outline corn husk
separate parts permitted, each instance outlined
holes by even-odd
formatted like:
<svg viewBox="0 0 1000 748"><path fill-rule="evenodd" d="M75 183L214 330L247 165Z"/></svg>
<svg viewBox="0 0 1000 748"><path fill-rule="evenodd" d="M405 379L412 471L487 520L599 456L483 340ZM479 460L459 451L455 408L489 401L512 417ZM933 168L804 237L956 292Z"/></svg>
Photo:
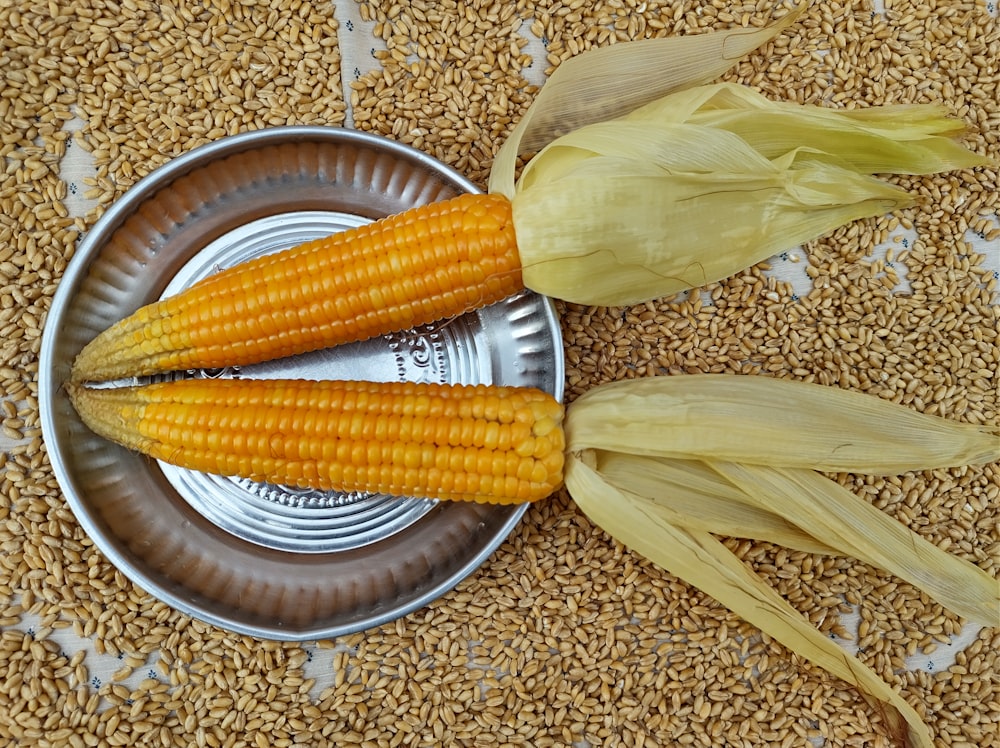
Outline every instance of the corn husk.
<svg viewBox="0 0 1000 748"><path fill-rule="evenodd" d="M664 518L675 524L724 536L764 540L798 551L855 558L906 580L956 614L980 625L1000 626L1000 582L970 562L949 554L837 483L815 471L711 461L699 461L592 450L594 467L610 485L650 501Z"/></svg>
<svg viewBox="0 0 1000 748"><path fill-rule="evenodd" d="M946 552L833 481L811 470L780 468L711 461L710 466L742 491L743 495L757 507L768 509L844 551L848 555L864 560L909 582L952 611L975 623L987 626L1000 626L1000 582L974 565Z"/></svg>
<svg viewBox="0 0 1000 748"><path fill-rule="evenodd" d="M653 505L651 509L673 524L722 536L762 540L795 550L822 555L847 555L781 516L765 505L759 505L746 496L743 490L721 476L705 463L700 461L650 457L591 449L595 468L606 481L624 492L646 497Z"/></svg>
<svg viewBox="0 0 1000 748"><path fill-rule="evenodd" d="M927 174L982 165L987 160L951 139L965 131L964 122L949 116L945 108L937 105L897 104L856 109L836 109L770 100L749 87L730 83L717 83L676 92L623 117L627 121L687 124L724 130L739 137L764 158L777 158L797 148L810 148L859 173Z"/></svg>
<svg viewBox="0 0 1000 748"><path fill-rule="evenodd" d="M707 83L791 24L804 9L801 5L771 26L634 42L588 51L562 64L544 86L495 159L488 187L511 198L524 286L548 296L586 305L631 305L722 280L777 253L802 244L857 219L890 213L913 203L908 192L871 177L876 173L923 174L973 167L990 162L952 140L964 127L937 105L895 105L863 110L844 110L771 101L745 86ZM538 149L518 180L514 183L518 158Z"/></svg>
<svg viewBox="0 0 1000 748"><path fill-rule="evenodd" d="M763 28L736 28L692 36L642 40L592 50L563 62L546 81L531 106L512 131L498 153L490 174L489 190L513 198L515 191L515 173L520 156L541 150L557 137L595 122L610 119L634 110L673 91L709 82L723 74L739 60L763 45L797 20L807 6L807 2L798 4L777 21Z"/></svg>
<svg viewBox="0 0 1000 748"><path fill-rule="evenodd" d="M597 449L687 459L704 459L841 472L893 475L909 471L988 463L1000 459L1000 426L966 424L927 414L863 393L798 381L759 376L723 375L665 376L608 383L589 391L572 404L566 424L569 450Z"/></svg>
<svg viewBox="0 0 1000 748"><path fill-rule="evenodd" d="M592 124L554 140L525 167L512 202L525 286L577 304L629 305L721 280L776 253L812 240L856 219L893 212L914 202L906 191L870 176L875 172L919 174L977 166L988 162L946 136L956 130L937 107L905 107L897 122L891 108L863 117L822 108L770 102L742 86L720 84L679 91L617 120Z"/></svg>
<svg viewBox="0 0 1000 748"><path fill-rule="evenodd" d="M524 285L545 295L584 305L629 305L672 294L726 278L769 257L859 218L888 213L913 203L906 191L827 162L804 149L774 161L761 160L749 145L728 133L685 125L654 129L626 128L621 143L624 150L646 152L624 158L610 151L602 154L596 141L576 153L591 154L567 171L565 153L559 153L552 174L541 164L531 173L533 187L519 192L512 203ZM669 151L669 162L688 161L676 168L656 158ZM594 134L589 131L575 134L576 140ZM716 163L717 169L705 170L706 163Z"/></svg>
<svg viewBox="0 0 1000 748"><path fill-rule="evenodd" d="M1000 460L1000 427L958 423L860 393L801 382L757 376L699 375L628 380L601 385L584 394L569 407L565 424L567 441L566 488L583 512L611 536L712 597L795 652L855 686L883 711L895 737L904 745L931 748L931 735L913 708L871 670L817 630L713 536L718 535L759 538L809 552L847 554L907 580L962 616L989 625L999 625L1000 583L973 564L946 553L815 470L890 473L933 466L953 466Z"/></svg>
<svg viewBox="0 0 1000 748"><path fill-rule="evenodd" d="M572 453L567 461L566 485L577 504L591 520L617 540L686 582L700 589L737 614L795 652L856 687L868 698L884 705L884 714L890 729L900 741L915 748L933 748L933 739L914 708L873 671L815 628L771 587L766 584L719 541L707 532L678 526L653 509L654 504L622 491L609 483L589 464L589 453Z"/></svg>

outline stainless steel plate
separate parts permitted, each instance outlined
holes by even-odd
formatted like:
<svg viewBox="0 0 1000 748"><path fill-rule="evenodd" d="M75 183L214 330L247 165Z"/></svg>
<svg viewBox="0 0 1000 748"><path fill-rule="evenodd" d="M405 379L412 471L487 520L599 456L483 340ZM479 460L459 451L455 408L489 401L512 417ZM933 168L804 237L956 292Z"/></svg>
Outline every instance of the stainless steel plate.
<svg viewBox="0 0 1000 748"><path fill-rule="evenodd" d="M73 357L96 333L140 306L188 285L221 267L420 204L476 189L473 184L426 155L384 139L340 128L292 127L267 130L224 139L177 158L143 180L109 210L83 240L60 285L44 330L40 368L40 402L46 445L65 497L82 525L106 556L139 586L190 615L241 633L295 640L329 637L374 626L426 605L476 569L509 534L525 507L504 507L317 492L205 476L151 461L94 436L80 421L62 391ZM236 370L186 372L184 376L349 378L507 384L540 387L561 398L564 368L558 322L549 300L528 292L449 322L351 345Z"/></svg>

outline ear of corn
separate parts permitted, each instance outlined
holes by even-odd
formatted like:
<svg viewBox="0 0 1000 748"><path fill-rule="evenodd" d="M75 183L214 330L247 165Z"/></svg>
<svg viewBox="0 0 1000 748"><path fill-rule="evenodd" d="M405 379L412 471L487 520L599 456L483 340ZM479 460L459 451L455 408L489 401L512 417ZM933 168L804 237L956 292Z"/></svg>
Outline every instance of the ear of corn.
<svg viewBox="0 0 1000 748"><path fill-rule="evenodd" d="M864 451L900 452L903 464L930 458L941 465L1000 459L1000 436L995 428L955 424L857 393L769 378L700 375L632 380L600 386L575 401L563 432L561 406L544 392L515 388L281 380L183 380L125 388L88 388L70 383L68 391L84 422L98 434L159 459L192 469L304 487L499 503L532 501L552 494L563 481L582 510L610 535L707 593L796 652L860 688L867 697L883 703L889 723L908 745L930 748L932 741L918 715L888 684L813 627L711 534L720 532L761 537L815 553L847 553L887 569L930 592L963 615L987 621L996 602L995 581L975 567L934 548L826 478L803 467L814 460L827 467L830 453L845 450L844 470L859 472L884 464ZM739 465L710 453L740 442ZM863 435L867 424L877 437Z"/></svg>
<svg viewBox="0 0 1000 748"><path fill-rule="evenodd" d="M501 196L470 194L420 207L380 221L238 265L218 273L180 293L144 307L99 335L84 348L73 365L75 381L116 379L165 371L247 364L359 340L456 316L470 309L497 301L523 289L509 201Z"/></svg>
<svg viewBox="0 0 1000 748"><path fill-rule="evenodd" d="M551 297L589 305L621 305L646 301L719 280L854 219L890 212L913 202L904 190L869 176L873 170L912 174L976 166L988 161L948 139L962 128L937 107L908 105L856 112L772 102L744 87L729 84L701 85L791 24L804 8L802 4L768 27L644 41L593 50L559 67L502 148L491 174L491 195L466 196L421 208L224 271L173 297L144 307L99 335L79 354L72 371L73 381L104 380L167 371L253 363L354 341L455 316L526 288ZM533 148L545 146L529 162L515 187L513 174L517 158Z"/></svg>
<svg viewBox="0 0 1000 748"><path fill-rule="evenodd" d="M913 202L907 192L856 170L878 166L906 173L973 165L984 161L937 134L918 137L922 129L942 128L940 112L929 107L926 124L905 116L901 126L912 140L895 144L886 118L870 116L840 130L820 124L825 115L780 106L754 131L760 100L749 98L748 110L718 126L645 120L638 113L624 120L598 123L559 139L527 165L513 203L502 195L468 195L419 208L222 271L176 295L144 307L102 332L82 350L73 365L73 381L108 380L166 371L248 364L359 340L455 316L527 289L572 302L606 305L638 303L716 281L857 218L889 212ZM812 145L816 130L830 135L837 152L822 151ZM745 135L752 129L760 150L727 126ZM659 101L642 115L655 117L664 104ZM770 117L789 123L784 131ZM778 133L766 143L763 133Z"/></svg>
<svg viewBox="0 0 1000 748"><path fill-rule="evenodd" d="M69 393L84 422L99 435L168 463L200 471L286 485L331 490L497 503L529 502L548 496L561 485L563 459L562 406L548 394L530 388L324 381L189 379L133 387L93 388L70 385Z"/></svg>

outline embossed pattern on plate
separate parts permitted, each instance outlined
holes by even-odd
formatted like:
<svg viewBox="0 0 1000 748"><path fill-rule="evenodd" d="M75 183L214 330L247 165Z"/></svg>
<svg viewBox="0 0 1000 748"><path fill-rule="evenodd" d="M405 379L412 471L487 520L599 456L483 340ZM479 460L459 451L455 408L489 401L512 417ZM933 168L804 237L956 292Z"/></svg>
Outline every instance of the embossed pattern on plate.
<svg viewBox="0 0 1000 748"><path fill-rule="evenodd" d="M274 523L364 503L356 497L317 496L255 486L239 525L226 528L234 513L213 487L194 502L158 464L94 436L79 420L62 390L73 358L87 341L116 320L165 293L172 282L187 284L186 272L209 273L212 266L199 268L199 255L221 264L206 248L223 246L244 228L284 222L286 229L256 232L284 242L297 231L315 232L313 221L368 220L476 188L467 180L423 153L375 136L339 128L287 127L232 136L183 155L143 179L106 212L81 243L60 284L43 335L39 381L44 439L61 488L84 529L111 562L141 587L191 616L231 630L279 639L300 640L334 636L378 625L426 605L476 569L507 536L525 509L450 502L422 502L386 534L376 498L370 518L355 517L349 542L319 521L322 548L300 534L275 542ZM314 367L330 378L345 370L374 377L373 366L384 378L442 376L447 380L532 384L561 397L564 372L558 322L548 300L527 293L477 312L462 323L370 341L371 351L349 346L242 370L240 376L282 376L290 365L299 376ZM373 534L357 529L368 521Z"/></svg>

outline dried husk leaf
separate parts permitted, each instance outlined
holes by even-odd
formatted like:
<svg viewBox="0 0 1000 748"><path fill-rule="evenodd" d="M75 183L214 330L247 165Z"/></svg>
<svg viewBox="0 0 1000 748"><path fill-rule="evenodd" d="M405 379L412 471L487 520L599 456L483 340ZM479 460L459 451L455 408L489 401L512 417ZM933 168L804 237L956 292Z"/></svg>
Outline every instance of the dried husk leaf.
<svg viewBox="0 0 1000 748"><path fill-rule="evenodd" d="M699 125L724 130L741 138L764 158L773 159L799 148L807 148L826 154L837 163L860 173L926 174L985 165L991 160L964 147L952 139L966 128L963 121L949 116L945 107L929 104L895 104L858 109L837 109L770 100L749 87L730 83L720 83L678 91L625 116L626 121Z"/></svg>
<svg viewBox="0 0 1000 748"><path fill-rule="evenodd" d="M952 116L941 105L898 103L849 109L771 100L759 92L747 86L729 82L717 82L709 84L690 86L672 92L622 116L623 120L654 121L673 123L697 122L700 117L711 118L732 113L755 112L759 113L776 112L816 123L829 122L836 127L855 126L899 140L916 140L936 135L949 136L960 134L966 127L963 121Z"/></svg>
<svg viewBox="0 0 1000 748"><path fill-rule="evenodd" d="M567 461L566 486L581 510L596 524L621 543L707 594L796 653L858 688L865 696L883 703L885 717L893 734L915 748L932 748L933 742L928 729L914 709L873 671L815 628L772 588L765 583L710 533L674 525L651 507L655 505L624 493L606 481L592 466L592 456L585 451L570 454Z"/></svg>
<svg viewBox="0 0 1000 748"><path fill-rule="evenodd" d="M721 280L780 251L809 241L853 220L891 212L913 203L908 192L870 176L874 172L920 174L982 165L988 161L941 134L954 132L957 126L937 107L902 106L898 123L892 116L893 106L858 118L851 112L773 102L741 85L718 84L677 91L618 120L594 123L556 139L525 166L512 202L525 285L540 293L580 304L630 305Z"/></svg>
<svg viewBox="0 0 1000 748"><path fill-rule="evenodd" d="M721 280L780 251L812 239L855 219L888 213L913 202L904 190L826 162L803 149L775 162L762 161L745 142L709 128L700 128L701 136L683 137L674 143L657 142L665 132L630 133L624 149L649 151L646 156L593 155L552 180L539 178L540 166L533 175L535 186L519 192L512 200L524 285L536 292L571 302L592 305L631 305ZM682 158L655 159L663 152L683 153L702 163L674 170L669 162ZM567 166L568 155L560 148L559 172ZM704 165L713 161L728 167L705 172ZM670 127L669 133L681 133L680 128Z"/></svg>
<svg viewBox="0 0 1000 748"><path fill-rule="evenodd" d="M496 156L490 175L489 190L513 198L515 189L515 173L520 155L539 151L557 137L589 124L623 115L672 91L711 81L724 73L740 59L761 46L792 24L806 8L809 3L800 3L778 20L763 28L736 28L689 36L642 40L590 50L562 63L547 80Z"/></svg>
<svg viewBox="0 0 1000 748"><path fill-rule="evenodd" d="M566 427L568 450L596 449L689 459L706 459L775 466L809 468L822 471L893 475L909 471L988 463L1000 460L1000 426L966 424L925 413L867 394L800 381L752 375L684 375L655 377L607 383L584 394L568 409Z"/></svg>
<svg viewBox="0 0 1000 748"><path fill-rule="evenodd" d="M593 450L594 467L606 481L628 494L634 494L655 504L667 522L724 536L766 540L795 550L852 557L889 572L913 584L953 612L981 625L1000 626L1000 582L978 567L943 550L825 476L811 470L766 467L714 461L696 461Z"/></svg>
<svg viewBox="0 0 1000 748"><path fill-rule="evenodd" d="M704 462L643 456L597 450L593 450L594 467L606 481L625 493L644 497L655 505L655 510L673 524L722 536L762 540L796 550L823 555L846 555L763 505L757 505L730 481L724 479Z"/></svg>
<svg viewBox="0 0 1000 748"><path fill-rule="evenodd" d="M811 470L709 461L709 465L728 481L741 489L744 497L758 507L771 511L856 558L864 560L912 584L952 611L976 623L988 626L1000 626L1000 582L975 565L946 552L837 483Z"/></svg>

